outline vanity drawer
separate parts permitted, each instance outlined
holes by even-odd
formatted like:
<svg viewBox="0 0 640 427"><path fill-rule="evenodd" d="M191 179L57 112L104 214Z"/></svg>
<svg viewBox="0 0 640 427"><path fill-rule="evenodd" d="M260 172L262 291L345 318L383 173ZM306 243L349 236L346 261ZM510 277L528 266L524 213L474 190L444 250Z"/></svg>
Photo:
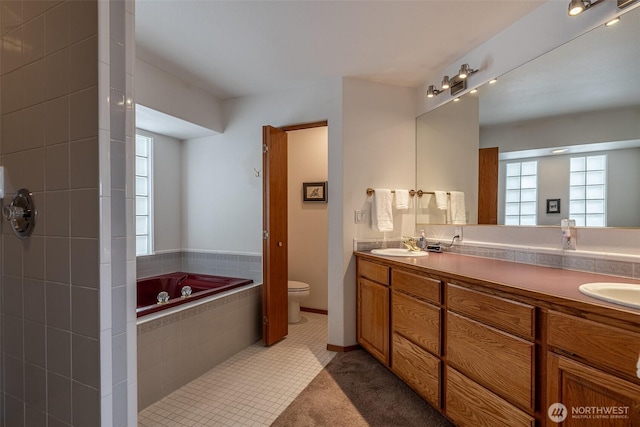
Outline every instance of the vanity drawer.
<svg viewBox="0 0 640 427"><path fill-rule="evenodd" d="M448 363L463 373L512 403L533 413L534 405L534 364L535 344L452 312L447 312L447 318L446 355Z"/></svg>
<svg viewBox="0 0 640 427"><path fill-rule="evenodd" d="M447 309L454 311L501 329L532 340L535 338L534 322L535 307L522 303L487 294L448 283L447 288Z"/></svg>
<svg viewBox="0 0 640 427"><path fill-rule="evenodd" d="M391 282L394 289L405 292L426 300L437 304L441 304L441 281L427 277L396 269L392 269L392 280Z"/></svg>
<svg viewBox="0 0 640 427"><path fill-rule="evenodd" d="M445 400L446 400L445 413L456 425L478 427L532 427L536 424L534 418L528 415L485 388L479 385L454 369L447 367Z"/></svg>
<svg viewBox="0 0 640 427"><path fill-rule="evenodd" d="M365 260L358 258L357 265L358 275L362 276L374 281L385 285L389 285L389 267Z"/></svg>
<svg viewBox="0 0 640 427"><path fill-rule="evenodd" d="M440 408L440 360L395 332L392 339L392 371L405 382L421 396L437 408Z"/></svg>
<svg viewBox="0 0 640 427"><path fill-rule="evenodd" d="M436 355L440 355L440 308L407 295L393 290L392 295L392 330L398 332L418 345Z"/></svg>
<svg viewBox="0 0 640 427"><path fill-rule="evenodd" d="M576 355L601 367L610 369L621 374L637 383L640 383L636 375L638 359L640 354L640 334L612 326L566 314L550 311L547 318L547 340L548 344Z"/></svg>

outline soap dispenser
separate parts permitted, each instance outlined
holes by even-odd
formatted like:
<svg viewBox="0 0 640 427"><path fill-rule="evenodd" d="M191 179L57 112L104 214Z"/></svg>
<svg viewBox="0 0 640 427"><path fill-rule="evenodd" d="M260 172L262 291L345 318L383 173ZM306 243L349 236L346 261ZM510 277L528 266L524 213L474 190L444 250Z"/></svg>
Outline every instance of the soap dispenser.
<svg viewBox="0 0 640 427"><path fill-rule="evenodd" d="M561 219L561 225L562 237L563 249L576 250L576 239L575 224L575 220L567 219Z"/></svg>

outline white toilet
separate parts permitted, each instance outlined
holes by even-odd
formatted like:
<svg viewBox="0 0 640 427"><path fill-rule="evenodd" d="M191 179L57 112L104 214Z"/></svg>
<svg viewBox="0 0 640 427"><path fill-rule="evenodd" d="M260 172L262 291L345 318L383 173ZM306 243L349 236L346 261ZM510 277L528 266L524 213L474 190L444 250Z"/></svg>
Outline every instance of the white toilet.
<svg viewBox="0 0 640 427"><path fill-rule="evenodd" d="M296 281L288 281L288 323L298 323L300 320L300 302L302 301L310 295L310 287L307 283Z"/></svg>

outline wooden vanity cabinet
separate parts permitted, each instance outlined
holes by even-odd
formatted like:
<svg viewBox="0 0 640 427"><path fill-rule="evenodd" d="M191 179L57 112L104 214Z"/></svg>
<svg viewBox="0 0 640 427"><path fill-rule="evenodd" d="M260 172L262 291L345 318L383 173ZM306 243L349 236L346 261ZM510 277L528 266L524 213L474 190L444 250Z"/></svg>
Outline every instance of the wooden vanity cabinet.
<svg viewBox="0 0 640 427"><path fill-rule="evenodd" d="M548 342L550 350L547 359L547 407L555 402L564 404L568 413L563 426L636 426L640 426L640 381L637 377L637 365L640 354L640 333L604 324L568 314L550 311L547 317Z"/></svg>
<svg viewBox="0 0 640 427"><path fill-rule="evenodd" d="M433 406L459 426L486 427L601 426L640 426L640 380L637 366L640 355L640 321L632 317L607 317L596 310L578 309L572 304L562 304L555 300L536 299L468 280L423 271L410 266L405 268L396 262L357 257L357 341ZM549 419L547 410L554 402L566 405L567 417L560 425ZM595 417L585 418L588 408L603 408L616 418Z"/></svg>
<svg viewBox="0 0 640 427"><path fill-rule="evenodd" d="M358 258L357 263L357 342L384 365L389 367L390 355L390 345L389 324L390 306L389 267Z"/></svg>
<svg viewBox="0 0 640 427"><path fill-rule="evenodd" d="M440 299L442 284L440 280L395 268L393 268L391 274L391 313L392 347L391 368L393 372L436 408L440 408L441 368L441 314Z"/></svg>

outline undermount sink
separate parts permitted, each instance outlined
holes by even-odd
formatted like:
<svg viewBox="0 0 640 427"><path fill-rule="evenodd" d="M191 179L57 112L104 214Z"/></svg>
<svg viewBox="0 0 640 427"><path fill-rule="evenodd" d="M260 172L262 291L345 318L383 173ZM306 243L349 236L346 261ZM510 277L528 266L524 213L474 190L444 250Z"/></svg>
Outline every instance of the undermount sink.
<svg viewBox="0 0 640 427"><path fill-rule="evenodd" d="M580 286L579 289L583 294L606 301L634 308L640 308L640 285L636 284L614 283L600 282L598 283L587 283Z"/></svg>
<svg viewBox="0 0 640 427"><path fill-rule="evenodd" d="M382 249L374 249L370 252L373 254L386 256L405 257L418 257L427 256L429 252L421 251L417 252L415 251L411 251L405 248L386 248Z"/></svg>

